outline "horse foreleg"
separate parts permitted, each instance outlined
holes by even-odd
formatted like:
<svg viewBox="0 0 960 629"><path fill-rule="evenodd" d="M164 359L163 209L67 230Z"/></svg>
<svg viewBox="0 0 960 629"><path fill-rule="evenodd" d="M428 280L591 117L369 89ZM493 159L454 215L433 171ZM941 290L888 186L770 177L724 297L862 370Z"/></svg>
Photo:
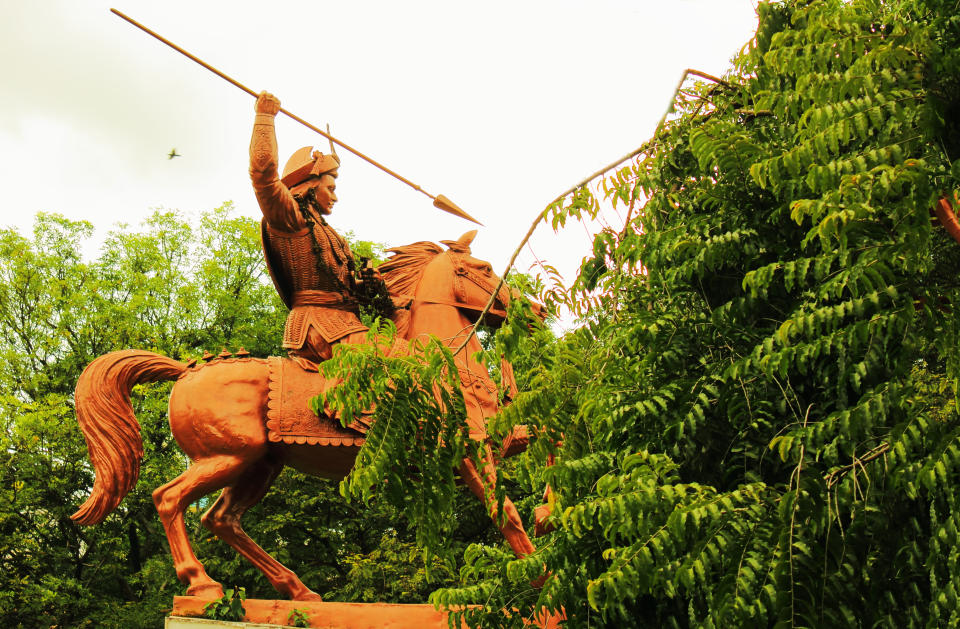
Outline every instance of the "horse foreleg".
<svg viewBox="0 0 960 629"><path fill-rule="evenodd" d="M234 481L243 469L246 462L236 456L221 455L197 460L182 474L170 482L153 491L153 499L168 539L178 580L188 585L187 595L209 598L218 598L224 596L221 585L209 577L193 551L186 531L184 512L186 507L198 499Z"/></svg>
<svg viewBox="0 0 960 629"><path fill-rule="evenodd" d="M459 471L461 476L473 494L477 496L487 506L489 514L507 541L514 553L519 557L524 557L532 553L535 549L524 528L521 517L509 497L504 497L503 508L503 518L501 522L496 498L494 493L497 477L493 456L490 447L486 445L483 462L483 478L474 462L469 458L464 459Z"/></svg>
<svg viewBox="0 0 960 629"><path fill-rule="evenodd" d="M205 527L236 550L264 573L276 590L294 600L302 601L306 600L321 601L321 597L303 584L294 572L284 566L265 551L248 536L241 526L240 519L247 510L261 500L283 467L283 463L264 458L251 466L232 484L223 490L217 500L203 516L201 520Z"/></svg>
<svg viewBox="0 0 960 629"><path fill-rule="evenodd" d="M551 486L548 482L543 495L543 504L535 508L534 515L535 520L534 537L540 537L554 530L556 526L552 523L548 522L553 510L554 500L554 494ZM555 455L549 454L547 458L546 467L552 467L555 463Z"/></svg>

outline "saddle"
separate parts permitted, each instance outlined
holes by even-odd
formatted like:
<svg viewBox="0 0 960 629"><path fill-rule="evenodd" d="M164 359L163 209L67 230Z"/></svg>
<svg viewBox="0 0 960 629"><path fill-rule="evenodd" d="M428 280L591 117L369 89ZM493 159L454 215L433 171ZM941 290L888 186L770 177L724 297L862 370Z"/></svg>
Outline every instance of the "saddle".
<svg viewBox="0 0 960 629"><path fill-rule="evenodd" d="M338 420L327 415L318 416L309 409L308 401L323 389L324 379L317 371L308 371L295 361L279 357L271 357L267 360L269 368L269 378L267 424L268 439L274 443L344 446L361 446L365 440L364 436L372 422L372 417L365 415L345 428Z"/></svg>

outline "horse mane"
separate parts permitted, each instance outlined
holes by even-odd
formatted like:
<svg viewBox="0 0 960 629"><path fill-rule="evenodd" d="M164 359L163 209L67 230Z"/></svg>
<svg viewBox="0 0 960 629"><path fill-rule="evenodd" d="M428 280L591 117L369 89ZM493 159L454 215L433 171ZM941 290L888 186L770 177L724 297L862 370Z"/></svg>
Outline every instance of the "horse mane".
<svg viewBox="0 0 960 629"><path fill-rule="evenodd" d="M386 250L392 256L378 268L390 294L401 307L407 305L414 296L426 265L444 250L441 247L429 241L420 241L407 245L393 248ZM409 325L410 309L398 309L393 319L401 338L405 338Z"/></svg>

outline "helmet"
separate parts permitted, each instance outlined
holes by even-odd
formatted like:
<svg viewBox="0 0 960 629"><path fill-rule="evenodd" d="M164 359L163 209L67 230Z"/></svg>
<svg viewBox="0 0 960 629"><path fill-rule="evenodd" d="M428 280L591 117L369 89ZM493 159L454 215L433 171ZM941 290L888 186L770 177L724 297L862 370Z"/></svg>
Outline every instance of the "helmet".
<svg viewBox="0 0 960 629"><path fill-rule="evenodd" d="M317 176L325 174L330 174L335 177L340 162L336 155L325 155L318 151L314 151L312 146L306 146L297 150L288 160L285 166L281 180L284 185L291 188L313 176Z"/></svg>

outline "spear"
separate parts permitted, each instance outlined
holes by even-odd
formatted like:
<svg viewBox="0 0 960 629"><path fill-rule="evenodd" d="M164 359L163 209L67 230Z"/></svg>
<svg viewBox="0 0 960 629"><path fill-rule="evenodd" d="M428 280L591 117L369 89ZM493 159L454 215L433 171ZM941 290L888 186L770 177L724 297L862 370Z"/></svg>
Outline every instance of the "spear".
<svg viewBox="0 0 960 629"><path fill-rule="evenodd" d="M434 207L477 224L483 225L442 194L434 196L416 184L387 167L285 109L280 108L280 112L311 130L326 138L332 143L341 147L432 199ZM143 25L117 10L111 7L110 11L119 17L210 71L255 98L259 95L249 88Z"/></svg>

